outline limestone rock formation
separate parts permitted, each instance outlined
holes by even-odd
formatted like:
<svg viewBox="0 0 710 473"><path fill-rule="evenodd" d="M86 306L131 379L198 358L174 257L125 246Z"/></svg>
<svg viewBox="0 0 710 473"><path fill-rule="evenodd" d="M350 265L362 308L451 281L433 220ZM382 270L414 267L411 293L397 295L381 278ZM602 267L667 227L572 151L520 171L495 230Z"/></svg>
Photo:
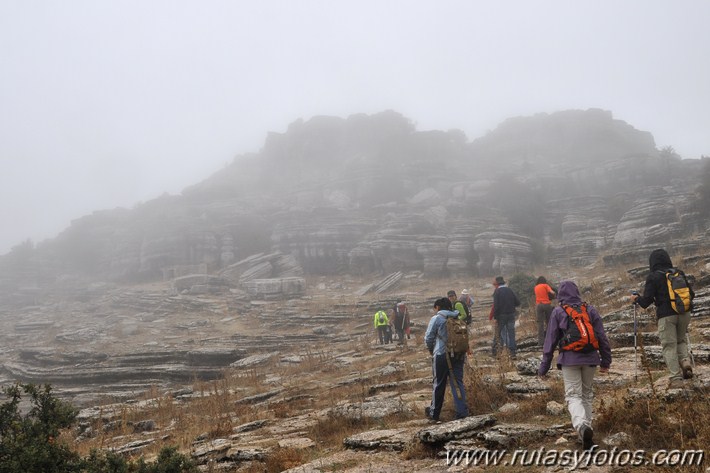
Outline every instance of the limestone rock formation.
<svg viewBox="0 0 710 473"><path fill-rule="evenodd" d="M469 142L461 131L417 131L411 121L392 111L371 115L356 114L347 118L323 117L295 121L285 133L270 133L260 153L239 157L230 165L176 196L165 195L130 209L100 210L76 220L56 238L39 245L21 245L0 260L0 302L15 306L29 303L65 277L122 282L169 280L190 275L220 276L229 284L187 284L188 279L176 281L176 290L203 293L238 288L258 297L272 297L269 287L290 278L328 274L384 275L399 271L424 273L427 277L508 274L528 270L538 264L586 266L601 260L606 263L640 263L650 247L671 245L677 251L697 250L710 223L695 193L708 162L675 159L657 151L651 135L613 117L609 111L575 110L509 119L485 136Z"/></svg>

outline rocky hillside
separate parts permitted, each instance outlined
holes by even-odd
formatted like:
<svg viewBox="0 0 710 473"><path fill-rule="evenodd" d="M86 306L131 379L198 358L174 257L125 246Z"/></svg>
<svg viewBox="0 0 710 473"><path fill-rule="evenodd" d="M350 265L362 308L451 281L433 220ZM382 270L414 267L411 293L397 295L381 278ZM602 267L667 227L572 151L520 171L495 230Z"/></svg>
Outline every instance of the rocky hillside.
<svg viewBox="0 0 710 473"><path fill-rule="evenodd" d="M673 250L693 252L707 235L708 213L700 214L696 190L701 183L703 160L680 160L656 149L651 135L612 117L611 113L592 109L509 119L487 135L470 142L461 131L418 131L410 121L394 112L338 118L320 117L294 122L285 133L270 133L260 153L237 157L232 164L176 196L167 195L129 209L100 210L77 220L56 238L38 245L22 244L0 259L0 284L3 306L32 301L32 291L44 293L48 286L73 278L90 281L139 282L170 280L179 275L200 274L206 277L233 271L232 265L259 255L278 253L290 258L286 268L261 266L256 279L308 275L373 275L417 271L429 276L482 276L509 274L543 264L553 266L642 261L650 248L661 245ZM228 278L222 283L246 290Z"/></svg>

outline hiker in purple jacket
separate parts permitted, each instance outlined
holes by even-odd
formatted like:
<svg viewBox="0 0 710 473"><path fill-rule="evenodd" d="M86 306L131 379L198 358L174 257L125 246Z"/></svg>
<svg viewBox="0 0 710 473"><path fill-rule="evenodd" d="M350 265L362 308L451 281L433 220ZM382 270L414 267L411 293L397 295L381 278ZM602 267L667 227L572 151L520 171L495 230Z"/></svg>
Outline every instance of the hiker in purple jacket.
<svg viewBox="0 0 710 473"><path fill-rule="evenodd" d="M587 311L599 348L586 352L561 350L557 362L557 367L562 370L565 390L565 397L571 417L573 426L578 433L585 449L590 449L594 445L592 423L593 379L598 365L601 373L607 373L612 360L609 342L604 330L601 317L593 306L587 304ZM569 280L560 282L558 298L560 305L554 308L550 317L544 345L541 365L538 374L544 377L550 369L554 352L567 329L570 319L562 305L567 305L577 308L583 304L578 288L574 282Z"/></svg>

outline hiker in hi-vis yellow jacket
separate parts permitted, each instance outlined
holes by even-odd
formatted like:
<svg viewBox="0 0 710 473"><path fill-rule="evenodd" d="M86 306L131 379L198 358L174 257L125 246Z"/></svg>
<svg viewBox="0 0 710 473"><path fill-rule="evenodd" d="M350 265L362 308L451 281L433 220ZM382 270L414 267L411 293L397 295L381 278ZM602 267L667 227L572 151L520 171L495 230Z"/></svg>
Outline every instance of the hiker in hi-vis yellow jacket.
<svg viewBox="0 0 710 473"><path fill-rule="evenodd" d="M388 329L391 330L389 326L389 319L385 311L380 309L376 313L374 317L374 325L377 330L377 332L380 344L390 343L390 338L388 335Z"/></svg>

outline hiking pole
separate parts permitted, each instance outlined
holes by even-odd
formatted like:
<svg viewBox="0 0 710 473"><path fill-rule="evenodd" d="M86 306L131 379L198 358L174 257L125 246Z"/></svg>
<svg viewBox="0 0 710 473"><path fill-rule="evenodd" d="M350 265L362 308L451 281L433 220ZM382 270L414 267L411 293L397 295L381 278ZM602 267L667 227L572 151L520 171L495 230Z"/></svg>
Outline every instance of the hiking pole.
<svg viewBox="0 0 710 473"><path fill-rule="evenodd" d="M454 375L453 367L451 361L449 352L447 351L445 354L446 359L449 371L449 380L451 384L452 388L452 395L459 400L463 400L463 395L461 391L461 387L459 386L455 376Z"/></svg>
<svg viewBox="0 0 710 473"><path fill-rule="evenodd" d="M693 357L691 341L690 340L689 333L686 329L686 340L688 353L692 367L695 368L694 355Z"/></svg>
<svg viewBox="0 0 710 473"><path fill-rule="evenodd" d="M635 365L634 375L635 383L638 379L638 375L637 348L637 309L638 303L634 299L633 306L633 315L634 337L634 367ZM638 295L638 292L632 290L632 295Z"/></svg>

